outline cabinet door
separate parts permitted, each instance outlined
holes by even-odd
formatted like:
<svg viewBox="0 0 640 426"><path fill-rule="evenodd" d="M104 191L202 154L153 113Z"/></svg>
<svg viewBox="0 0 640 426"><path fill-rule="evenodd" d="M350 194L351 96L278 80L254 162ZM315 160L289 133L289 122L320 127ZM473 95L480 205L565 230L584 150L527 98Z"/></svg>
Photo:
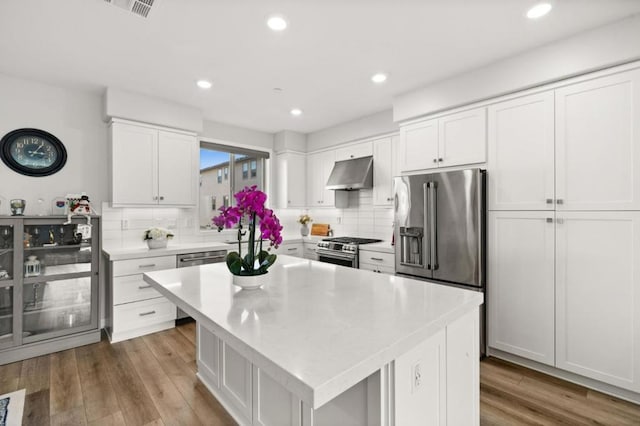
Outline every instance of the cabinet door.
<svg viewBox="0 0 640 426"><path fill-rule="evenodd" d="M296 207L302 207L306 206L305 194L306 188L306 179L305 154L289 153L283 153L276 156L276 203L279 208Z"/></svg>
<svg viewBox="0 0 640 426"><path fill-rule="evenodd" d="M488 260L487 294L488 300L488 339L490 347L553 366L555 353L554 330L554 311L555 295L554 272L554 212L534 211L498 211L489 213Z"/></svg>
<svg viewBox="0 0 640 426"><path fill-rule="evenodd" d="M121 204L153 205L157 204L158 172L157 166L158 158L157 144L158 138L158 130L122 123L113 123L111 129L111 147L112 203L116 205Z"/></svg>
<svg viewBox="0 0 640 426"><path fill-rule="evenodd" d="M640 70L634 70L564 87L556 91L556 195L560 204L557 209L576 210L640 210L640 124Z"/></svg>
<svg viewBox="0 0 640 426"><path fill-rule="evenodd" d="M477 163L482 163L486 161L486 112L485 108L480 108L443 117L439 119L438 163L440 167L452 166Z"/></svg>
<svg viewBox="0 0 640 426"><path fill-rule="evenodd" d="M189 206L196 205L197 175L199 168L197 164L198 152L197 141L193 136L159 130L158 145L158 156L159 204Z"/></svg>
<svg viewBox="0 0 640 426"><path fill-rule="evenodd" d="M258 367L253 366L253 424L257 426L301 426L301 404L299 399Z"/></svg>
<svg viewBox="0 0 640 426"><path fill-rule="evenodd" d="M393 200L392 176L393 158L392 138L384 138L373 142L373 156L374 160L373 164L373 204L381 206L390 206Z"/></svg>
<svg viewBox="0 0 640 426"><path fill-rule="evenodd" d="M503 102L490 106L488 110L488 203L490 210L554 210L554 93L550 91Z"/></svg>
<svg viewBox="0 0 640 426"><path fill-rule="evenodd" d="M372 142L364 142L337 149L336 148L335 155L335 161L341 161L351 159L364 157L373 155L373 147Z"/></svg>
<svg viewBox="0 0 640 426"><path fill-rule="evenodd" d="M306 163L306 174L307 180L306 184L307 190L307 206L320 207L322 204L322 199L324 192L323 187L321 187L321 182L323 178L323 170L321 162L322 160L322 153L307 154Z"/></svg>
<svg viewBox="0 0 640 426"><path fill-rule="evenodd" d="M402 127L400 135L401 141L400 172L406 172L434 168L438 167L438 124L437 120L429 120L423 122L417 123Z"/></svg>
<svg viewBox="0 0 640 426"><path fill-rule="evenodd" d="M335 151L327 151L322 153L321 153L320 157L321 161L320 161L322 169L322 178L319 184L319 191L322 195L321 207L333 207L335 204L335 191L326 189L326 184L332 171L335 164Z"/></svg>
<svg viewBox="0 0 640 426"><path fill-rule="evenodd" d="M557 212L556 305L556 357L557 367L616 386L636 392L640 391L640 310L640 212Z"/></svg>

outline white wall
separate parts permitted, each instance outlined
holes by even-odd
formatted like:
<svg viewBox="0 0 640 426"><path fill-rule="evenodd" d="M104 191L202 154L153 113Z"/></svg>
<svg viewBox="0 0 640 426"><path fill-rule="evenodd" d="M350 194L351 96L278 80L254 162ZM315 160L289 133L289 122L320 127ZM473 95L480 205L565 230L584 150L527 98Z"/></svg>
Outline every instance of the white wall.
<svg viewBox="0 0 640 426"><path fill-rule="evenodd" d="M489 65L396 97L393 103L394 121L400 121L425 115L548 83L591 71L635 60L640 58L640 15L636 15L621 21L582 33Z"/></svg>
<svg viewBox="0 0 640 426"><path fill-rule="evenodd" d="M330 147L357 140L392 132L397 132L399 128L397 124L393 121L393 110L387 110L381 112L366 116L325 129L307 134L307 150L310 152L325 148Z"/></svg>
<svg viewBox="0 0 640 426"><path fill-rule="evenodd" d="M107 127L102 118L102 100L100 95L46 85L32 81L10 77L0 74L0 134L3 135L12 130L29 127L45 130L59 138L65 146L68 154L68 159L64 168L56 174L45 177L27 177L12 171L5 164L0 162L0 196L4 198L0 207L0 214L9 214L8 200L14 198L23 198L27 201L26 214L37 214L37 199L42 198L49 214L52 200L56 197L64 196L68 193L86 192L98 211L102 202L108 199L107 145Z"/></svg>
<svg viewBox="0 0 640 426"><path fill-rule="evenodd" d="M241 144L270 149L274 149L274 134L259 131L211 121L205 120L201 136L208 138L218 139L223 141L234 142Z"/></svg>

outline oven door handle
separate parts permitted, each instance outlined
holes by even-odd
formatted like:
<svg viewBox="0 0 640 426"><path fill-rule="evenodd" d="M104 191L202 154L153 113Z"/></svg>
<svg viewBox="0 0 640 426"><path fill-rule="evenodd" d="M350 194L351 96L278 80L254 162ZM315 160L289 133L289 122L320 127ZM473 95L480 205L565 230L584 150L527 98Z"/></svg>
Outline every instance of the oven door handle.
<svg viewBox="0 0 640 426"><path fill-rule="evenodd" d="M320 256L330 257L344 259L349 260L353 260L357 256L353 255L345 254L335 252L331 252L318 249L316 249L316 253Z"/></svg>

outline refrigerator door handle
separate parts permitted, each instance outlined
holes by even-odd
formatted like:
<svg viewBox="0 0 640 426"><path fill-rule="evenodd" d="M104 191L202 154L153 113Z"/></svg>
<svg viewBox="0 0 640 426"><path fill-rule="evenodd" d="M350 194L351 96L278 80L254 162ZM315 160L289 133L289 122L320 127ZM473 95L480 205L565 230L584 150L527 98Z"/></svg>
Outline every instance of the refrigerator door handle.
<svg viewBox="0 0 640 426"><path fill-rule="evenodd" d="M431 236L429 224L430 218L428 214L429 210L428 211L429 205L430 182L428 182L423 184L423 189L424 225L423 223L425 236L423 244L424 257L426 261L425 264L426 269L430 270L432 269L431 262L431 257L430 246ZM430 253L428 257L426 256L427 252Z"/></svg>
<svg viewBox="0 0 640 426"><path fill-rule="evenodd" d="M437 270L439 266L438 264L437 241L437 182L428 182L429 192L429 212L430 256L430 261L432 270Z"/></svg>

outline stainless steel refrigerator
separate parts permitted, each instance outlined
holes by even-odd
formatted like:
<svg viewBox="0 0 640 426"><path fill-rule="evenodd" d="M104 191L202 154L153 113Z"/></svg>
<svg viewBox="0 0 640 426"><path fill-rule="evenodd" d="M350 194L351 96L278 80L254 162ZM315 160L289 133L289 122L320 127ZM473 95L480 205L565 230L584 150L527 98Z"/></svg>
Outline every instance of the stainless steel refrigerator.
<svg viewBox="0 0 640 426"><path fill-rule="evenodd" d="M485 171L476 168L464 170L399 177L394 178L395 202L395 227L394 231L396 264L396 272L483 291L485 283Z"/></svg>

